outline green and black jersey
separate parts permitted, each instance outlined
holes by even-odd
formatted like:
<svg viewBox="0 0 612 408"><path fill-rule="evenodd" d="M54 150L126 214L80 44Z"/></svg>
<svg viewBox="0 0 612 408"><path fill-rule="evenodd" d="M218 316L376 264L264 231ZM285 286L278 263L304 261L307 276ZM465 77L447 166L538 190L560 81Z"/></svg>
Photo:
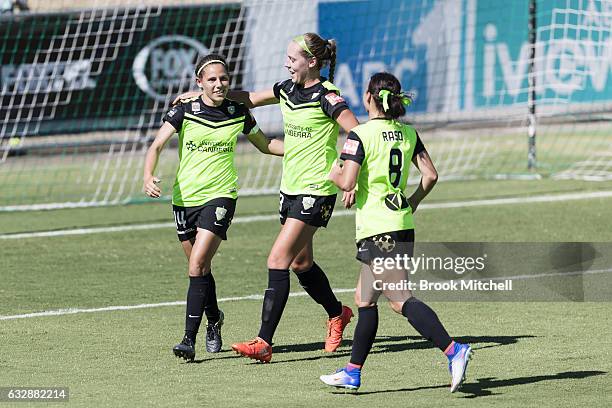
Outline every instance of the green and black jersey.
<svg viewBox="0 0 612 408"><path fill-rule="evenodd" d="M294 83L290 79L275 84L273 88L274 94L280 101L284 125L284 145L283 172L281 184L281 192L290 195L309 194L323 196L337 194L337 187L327 178L332 166L337 157L336 147L339 130L339 125L335 120L341 112L348 108L338 89L332 83L321 77L321 82L306 88Z"/></svg>
<svg viewBox="0 0 612 408"><path fill-rule="evenodd" d="M404 194L412 158L425 149L416 131L409 125L394 120L374 119L356 127L350 132L341 154L341 159L355 161L361 165L357 183L356 200L356 241L386 232L414 229L411 209Z"/></svg>
<svg viewBox="0 0 612 408"><path fill-rule="evenodd" d="M174 186L172 203L177 206L188 207L200 206L215 198L222 197L237 198L237 173L234 163L234 157L237 138L240 133L253 134L259 130L254 119L245 105L227 99L218 107L207 106L199 96L183 102L172 108L162 119L171 124L179 133L179 163Z"/></svg>

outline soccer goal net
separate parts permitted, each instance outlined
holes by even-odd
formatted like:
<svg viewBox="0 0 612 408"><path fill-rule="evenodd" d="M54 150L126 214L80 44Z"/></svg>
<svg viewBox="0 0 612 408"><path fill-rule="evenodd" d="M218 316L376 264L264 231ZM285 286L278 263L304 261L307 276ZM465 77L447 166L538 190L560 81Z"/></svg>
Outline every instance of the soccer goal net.
<svg viewBox="0 0 612 408"><path fill-rule="evenodd" d="M313 31L338 41L338 55L334 81L359 119L368 118L360 99L370 75L381 70L394 73L414 98L405 119L417 127L444 180L460 178L536 178L612 180L612 0L430 0L412 1L390 0L353 1L259 0L228 1L166 0L23 0L0 2L0 210L10 210L115 204L145 200L141 190L143 157L175 95L194 88L193 69L197 56L216 51L228 57L233 88L253 90L270 89L275 82L289 77L283 65L287 43L297 34ZM242 194L264 194L278 191L281 169L280 159L261 156L248 143L238 142L236 158ZM282 119L277 105L253 110L261 128L270 135L282 136ZM165 149L157 169L169 194L178 159L175 139Z"/></svg>

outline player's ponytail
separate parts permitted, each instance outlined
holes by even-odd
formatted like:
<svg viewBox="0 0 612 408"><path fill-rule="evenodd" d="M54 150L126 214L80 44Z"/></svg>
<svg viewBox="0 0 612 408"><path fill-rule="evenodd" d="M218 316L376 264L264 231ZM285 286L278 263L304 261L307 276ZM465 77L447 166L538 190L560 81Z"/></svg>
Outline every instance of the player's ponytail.
<svg viewBox="0 0 612 408"><path fill-rule="evenodd" d="M332 39L328 39L330 40L327 40L327 48L329 52L329 81L332 82L334 81L334 77L336 62L336 41Z"/></svg>
<svg viewBox="0 0 612 408"><path fill-rule="evenodd" d="M309 32L304 34L305 35L296 38L302 37L303 39L304 46L302 46L305 57L315 57L317 60L317 69L321 69L329 63L329 81L333 83L336 61L336 44L335 40L331 39L326 40L320 37L318 34Z"/></svg>
<svg viewBox="0 0 612 408"><path fill-rule="evenodd" d="M401 91L401 85L399 81L393 74L382 72L372 76L368 86L368 90L374 99L375 107L388 119L396 119L402 116L406 113L405 107L411 102L410 97Z"/></svg>

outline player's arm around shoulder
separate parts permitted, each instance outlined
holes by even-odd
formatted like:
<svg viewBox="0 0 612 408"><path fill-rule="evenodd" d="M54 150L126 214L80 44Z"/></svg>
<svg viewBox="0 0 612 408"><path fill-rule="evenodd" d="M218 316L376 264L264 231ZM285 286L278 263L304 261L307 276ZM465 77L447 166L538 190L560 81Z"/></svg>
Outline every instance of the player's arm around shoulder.
<svg viewBox="0 0 612 408"><path fill-rule="evenodd" d="M278 104L279 100L275 94L273 88L268 90L256 91L251 92L242 90L232 90L228 91L227 98L229 99L243 104L250 109L261 106L264 106L274 104Z"/></svg>

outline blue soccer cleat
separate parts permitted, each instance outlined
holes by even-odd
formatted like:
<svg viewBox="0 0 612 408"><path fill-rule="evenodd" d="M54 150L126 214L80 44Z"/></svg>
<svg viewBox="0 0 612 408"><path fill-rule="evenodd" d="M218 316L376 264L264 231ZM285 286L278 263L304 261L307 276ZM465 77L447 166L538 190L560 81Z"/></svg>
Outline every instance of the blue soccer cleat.
<svg viewBox="0 0 612 408"><path fill-rule="evenodd" d="M459 389L466 377L466 372L469 361L473 354L471 347L467 344L455 343L453 356L449 358L449 369L452 379L450 391L453 393Z"/></svg>
<svg viewBox="0 0 612 408"><path fill-rule="evenodd" d="M348 371L344 368L338 370L333 374L320 376L320 380L324 383L328 385L336 387L341 388L357 390L360 386L361 369L355 369Z"/></svg>

